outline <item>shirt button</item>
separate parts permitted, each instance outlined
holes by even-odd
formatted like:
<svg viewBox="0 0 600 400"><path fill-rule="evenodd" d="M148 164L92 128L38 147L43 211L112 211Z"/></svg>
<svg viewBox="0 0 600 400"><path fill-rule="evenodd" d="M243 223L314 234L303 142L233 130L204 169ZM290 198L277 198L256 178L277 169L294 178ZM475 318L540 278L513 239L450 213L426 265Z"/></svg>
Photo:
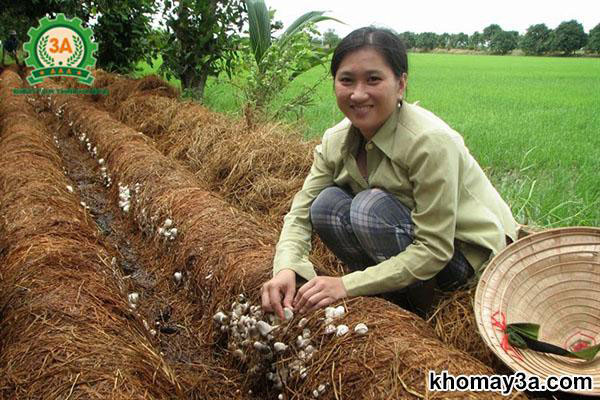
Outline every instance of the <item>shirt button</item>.
<svg viewBox="0 0 600 400"><path fill-rule="evenodd" d="M369 142L368 144L367 142L366 148L368 151L372 150L374 145L372 144L374 143Z"/></svg>

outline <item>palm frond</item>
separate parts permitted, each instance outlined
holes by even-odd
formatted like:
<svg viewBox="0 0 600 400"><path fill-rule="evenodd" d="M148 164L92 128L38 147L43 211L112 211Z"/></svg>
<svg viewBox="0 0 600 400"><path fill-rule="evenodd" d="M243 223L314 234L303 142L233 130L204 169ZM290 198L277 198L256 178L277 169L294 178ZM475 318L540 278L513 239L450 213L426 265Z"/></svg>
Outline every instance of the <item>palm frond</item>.
<svg viewBox="0 0 600 400"><path fill-rule="evenodd" d="M271 45L270 26L270 17L265 2L262 0L246 0L248 12L250 43L257 64L259 65L265 53Z"/></svg>

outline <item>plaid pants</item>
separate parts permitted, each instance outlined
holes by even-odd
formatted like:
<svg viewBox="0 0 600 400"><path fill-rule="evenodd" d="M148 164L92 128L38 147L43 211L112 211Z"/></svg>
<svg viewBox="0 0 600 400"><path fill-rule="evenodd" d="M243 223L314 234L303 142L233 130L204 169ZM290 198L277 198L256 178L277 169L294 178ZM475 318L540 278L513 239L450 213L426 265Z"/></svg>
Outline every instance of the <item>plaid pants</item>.
<svg viewBox="0 0 600 400"><path fill-rule="evenodd" d="M411 211L392 195L380 189L370 189L360 192L354 197L339 187L333 186L323 190L312 203L310 210L311 221L314 230L329 249L352 270L362 270L392 257L405 250L414 241L414 226L411 216ZM433 299L422 299L436 287L445 291L453 290L465 284L474 275L474 269L455 245L455 252L449 263L433 278L428 281L419 281L387 298L405 307L424 314ZM421 298L413 301L409 298L417 296ZM424 300L424 305L413 304Z"/></svg>

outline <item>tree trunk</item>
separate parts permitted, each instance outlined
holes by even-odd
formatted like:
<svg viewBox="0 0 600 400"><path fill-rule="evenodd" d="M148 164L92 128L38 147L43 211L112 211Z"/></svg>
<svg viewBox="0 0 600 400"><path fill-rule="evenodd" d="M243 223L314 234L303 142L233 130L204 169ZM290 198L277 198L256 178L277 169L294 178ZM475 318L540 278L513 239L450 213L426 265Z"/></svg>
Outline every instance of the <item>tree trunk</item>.
<svg viewBox="0 0 600 400"><path fill-rule="evenodd" d="M193 97L198 101L202 102L207 79L208 77L208 66L204 65L201 69L200 73L196 73L193 68L188 68L186 72L182 75L182 85L184 89L189 89L193 91Z"/></svg>

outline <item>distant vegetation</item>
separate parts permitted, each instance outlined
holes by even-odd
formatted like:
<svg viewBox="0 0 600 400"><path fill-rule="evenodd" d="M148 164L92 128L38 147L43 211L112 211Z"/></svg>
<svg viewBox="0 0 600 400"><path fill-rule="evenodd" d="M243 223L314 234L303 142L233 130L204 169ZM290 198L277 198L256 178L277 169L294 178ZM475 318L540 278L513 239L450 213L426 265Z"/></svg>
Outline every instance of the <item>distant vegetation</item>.
<svg viewBox="0 0 600 400"><path fill-rule="evenodd" d="M582 51L593 54L600 54L600 23L587 34L584 31L583 26L575 20L563 22L553 30L542 24L531 25L523 36L515 31L504 31L498 24L492 24L485 28L481 33L477 31L470 36L464 33L451 34L447 33L439 34L430 32L420 33L404 32L400 34L409 48L430 51L437 48L446 49L466 49L484 51L494 54L507 54L514 50L519 49L528 55L572 55L577 51Z"/></svg>
<svg viewBox="0 0 600 400"><path fill-rule="evenodd" d="M193 97L201 101L208 77L225 73L229 76L236 74L240 67L247 70L247 58L256 54L256 48L247 45L250 33L247 29L252 3L265 3L261 0L127 0L116 2L109 0L76 0L19 2L0 0L0 40L4 40L10 30L16 30L21 44L28 39L26 30L37 25L42 17L63 13L68 17L78 17L93 30L95 40L99 45L97 66L106 70L122 73L133 72L139 61L161 59L160 74L180 81L184 89L193 92ZM507 54L518 48L526 55L547 55L600 54L600 23L586 33L582 25L575 20L563 22L553 30L542 24L531 25L523 36L515 31L505 31L496 23L470 35L462 33L398 32L409 48L425 52L437 49L457 49L498 54ZM320 33L315 24L295 31L300 38L290 38L294 51L302 54L307 65L322 58L323 53L332 50L341 38L331 29ZM284 25L276 19L276 11L269 8L270 28L266 33L275 38ZM159 21L159 26L152 25L152 19Z"/></svg>

